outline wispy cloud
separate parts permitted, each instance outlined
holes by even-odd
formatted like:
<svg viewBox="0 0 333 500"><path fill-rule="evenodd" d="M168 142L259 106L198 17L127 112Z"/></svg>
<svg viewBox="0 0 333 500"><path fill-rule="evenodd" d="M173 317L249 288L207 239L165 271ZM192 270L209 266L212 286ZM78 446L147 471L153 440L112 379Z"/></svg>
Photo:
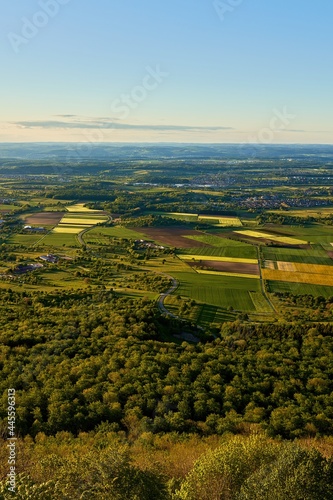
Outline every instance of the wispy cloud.
<svg viewBox="0 0 333 500"><path fill-rule="evenodd" d="M30 129L34 128L51 129L103 129L108 130L112 129L117 130L131 130L154 131L169 131L192 132L214 132L224 130L235 130L231 127L223 126L207 126L173 125L149 124L139 124L121 123L115 120L104 118L97 118L83 119L75 115L55 115L64 120L51 120L29 121L19 121L11 122L11 125L15 125L19 127Z"/></svg>
<svg viewBox="0 0 333 500"><path fill-rule="evenodd" d="M296 129L276 129L274 130L278 132L297 133L329 133L329 131L318 130L314 130Z"/></svg>

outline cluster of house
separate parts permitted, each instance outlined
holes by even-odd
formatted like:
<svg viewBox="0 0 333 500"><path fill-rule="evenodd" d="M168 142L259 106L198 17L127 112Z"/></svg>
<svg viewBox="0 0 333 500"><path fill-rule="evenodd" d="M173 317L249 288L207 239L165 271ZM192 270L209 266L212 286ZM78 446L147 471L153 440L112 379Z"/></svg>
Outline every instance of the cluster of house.
<svg viewBox="0 0 333 500"><path fill-rule="evenodd" d="M25 225L23 229L28 231L37 232L41 232L45 231L45 228L43 227L33 227L29 225Z"/></svg>
<svg viewBox="0 0 333 500"><path fill-rule="evenodd" d="M46 262L51 263L55 263L57 262L59 258L55 255L51 254L46 254L48 255L44 255L40 256L40 259Z"/></svg>
<svg viewBox="0 0 333 500"><path fill-rule="evenodd" d="M135 240L135 243L136 247L158 249L163 249L166 247L159 245L158 245L152 242L144 240L145 239L141 239L139 240Z"/></svg>

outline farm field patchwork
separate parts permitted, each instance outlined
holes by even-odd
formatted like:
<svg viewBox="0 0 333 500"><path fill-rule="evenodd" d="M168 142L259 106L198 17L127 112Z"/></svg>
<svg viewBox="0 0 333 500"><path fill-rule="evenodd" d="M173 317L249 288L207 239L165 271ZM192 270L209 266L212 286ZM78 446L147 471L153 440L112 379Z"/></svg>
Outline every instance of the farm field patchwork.
<svg viewBox="0 0 333 500"><path fill-rule="evenodd" d="M234 217L230 216L230 217L215 216L199 215L198 217L198 221L216 225L224 227L238 227L242 226L242 222L241 221L238 217Z"/></svg>
<svg viewBox="0 0 333 500"><path fill-rule="evenodd" d="M259 239L265 239L270 240L289 245L301 245L299 244L305 245L307 242L304 240L299 239L290 237L288 236L278 236L274 234L262 232L260 231L246 230L243 230L239 231L234 231L234 233Z"/></svg>
<svg viewBox="0 0 333 500"><path fill-rule="evenodd" d="M229 227L239 227L243 225L239 217L232 216L210 215L203 215L191 213L171 212L166 213L167 216L181 220L193 222L198 222L196 221L203 222L209 224L213 224L214 226Z"/></svg>

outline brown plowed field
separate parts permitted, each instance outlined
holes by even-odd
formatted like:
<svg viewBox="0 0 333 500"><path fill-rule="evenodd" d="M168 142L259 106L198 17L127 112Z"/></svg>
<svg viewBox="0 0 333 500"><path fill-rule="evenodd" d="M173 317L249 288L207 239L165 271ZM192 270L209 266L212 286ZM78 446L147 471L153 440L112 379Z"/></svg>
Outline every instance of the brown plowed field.
<svg viewBox="0 0 333 500"><path fill-rule="evenodd" d="M38 225L42 226L51 225L57 225L60 221L64 215L64 212L40 212L42 213L37 213L29 216L25 219L25 223L29 225Z"/></svg>
<svg viewBox="0 0 333 500"><path fill-rule="evenodd" d="M259 275L259 269L257 264L253 264L230 262L223 262L211 260L204 260L200 261L195 261L197 262L189 261L186 262L192 267L197 267L209 269L224 272L244 274Z"/></svg>
<svg viewBox="0 0 333 500"><path fill-rule="evenodd" d="M186 238L185 236L201 235L202 233L198 232L198 231L186 229L181 227L172 227L166 228L168 227L160 228L155 227L149 228L132 228L137 232L139 232L149 239L154 240L162 244L178 248L210 247L212 246L202 242Z"/></svg>

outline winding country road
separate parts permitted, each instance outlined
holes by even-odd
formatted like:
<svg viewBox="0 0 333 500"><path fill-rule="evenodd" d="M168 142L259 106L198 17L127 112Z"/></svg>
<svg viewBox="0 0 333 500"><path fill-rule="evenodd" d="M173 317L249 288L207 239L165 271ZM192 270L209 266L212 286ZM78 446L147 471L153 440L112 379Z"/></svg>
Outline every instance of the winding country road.
<svg viewBox="0 0 333 500"><path fill-rule="evenodd" d="M160 312L169 316L173 318L180 319L179 316L177 316L172 313L165 307L164 302L165 298L175 292L179 285L179 283L176 279L169 275L163 274L165 276L171 280L172 284L172 285L165 293L161 294L157 302Z"/></svg>

